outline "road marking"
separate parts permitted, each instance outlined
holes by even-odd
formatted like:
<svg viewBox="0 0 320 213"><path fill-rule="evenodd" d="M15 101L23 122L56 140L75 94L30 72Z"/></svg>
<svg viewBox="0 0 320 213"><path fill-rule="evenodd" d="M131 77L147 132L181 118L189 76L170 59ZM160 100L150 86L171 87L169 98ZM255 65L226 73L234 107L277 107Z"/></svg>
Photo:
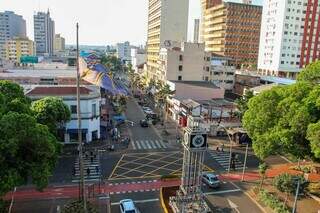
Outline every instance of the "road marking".
<svg viewBox="0 0 320 213"><path fill-rule="evenodd" d="M160 142L163 147L163 148L167 148L166 144L163 143L163 141L160 141Z"/></svg>
<svg viewBox="0 0 320 213"><path fill-rule="evenodd" d="M155 143L153 142L155 141L150 141L150 143L153 149L157 149L157 147Z"/></svg>
<svg viewBox="0 0 320 213"><path fill-rule="evenodd" d="M136 147L134 141L133 141L132 145L134 150L136 150Z"/></svg>
<svg viewBox="0 0 320 213"><path fill-rule="evenodd" d="M148 141L145 141L146 145L148 148L148 149L152 149Z"/></svg>
<svg viewBox="0 0 320 213"><path fill-rule="evenodd" d="M151 199L139 200L135 200L134 203L142 203L155 202L159 201L159 198L153 198L155 199ZM119 202L113 202L115 203L111 203L111 206L119 205L121 203Z"/></svg>
<svg viewBox="0 0 320 213"><path fill-rule="evenodd" d="M136 141L138 148L139 149L141 149L141 146L139 141Z"/></svg>
<svg viewBox="0 0 320 213"><path fill-rule="evenodd" d="M155 140L156 145L160 148L161 148L161 145L160 145L158 140Z"/></svg>
<svg viewBox="0 0 320 213"><path fill-rule="evenodd" d="M141 144L144 150L145 148L146 150L146 146L144 142L142 141L141 140Z"/></svg>
<svg viewBox="0 0 320 213"><path fill-rule="evenodd" d="M206 195L210 195L223 194L227 193L238 192L243 191L240 189L234 189L232 190L217 191L204 193Z"/></svg>

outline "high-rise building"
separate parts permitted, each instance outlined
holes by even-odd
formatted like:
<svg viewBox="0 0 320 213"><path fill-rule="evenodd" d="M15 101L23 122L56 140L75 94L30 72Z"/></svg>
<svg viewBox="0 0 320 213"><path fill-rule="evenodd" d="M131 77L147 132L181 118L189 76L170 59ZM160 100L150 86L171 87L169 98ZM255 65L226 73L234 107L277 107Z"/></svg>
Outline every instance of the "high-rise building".
<svg viewBox="0 0 320 213"><path fill-rule="evenodd" d="M199 19L195 19L194 22L194 35L193 37L194 43L199 43L199 34L200 32L199 33L200 28L199 30L200 26L200 21Z"/></svg>
<svg viewBox="0 0 320 213"><path fill-rule="evenodd" d="M117 43L116 48L117 53L117 57L123 61L131 61L131 47L129 42L127 41L123 43Z"/></svg>
<svg viewBox="0 0 320 213"><path fill-rule="evenodd" d="M43 12L38 12L38 13L34 15L34 38L36 46L36 54L38 55L42 55L49 56L53 55L54 46L55 26L54 21L51 19L49 9L47 13Z"/></svg>
<svg viewBox="0 0 320 213"><path fill-rule="evenodd" d="M203 37L207 51L228 57L233 59L235 64L237 67L244 66L249 67L247 66L255 67L258 59L259 41L262 11L262 7L256 5L227 2L223 2L219 4L215 1L211 5L207 5L204 14L204 33Z"/></svg>
<svg viewBox="0 0 320 213"><path fill-rule="evenodd" d="M159 54L160 48L167 45L167 40L171 40L179 42L186 41L187 39L188 16L189 0L149 0L148 11L148 28L147 51L147 62L148 78L159 79L161 74L158 70L158 64Z"/></svg>
<svg viewBox="0 0 320 213"><path fill-rule="evenodd" d="M320 26L320 3L316 0L299 0L295 1L283 0L267 0L269 1L264 1L262 22L261 29L260 48L258 64L258 70L265 75L273 75L281 77L295 78L300 69L304 67L311 62L320 59L320 44L319 40Z"/></svg>
<svg viewBox="0 0 320 213"><path fill-rule="evenodd" d="M18 15L11 11L7 11L3 12L0 12L0 60L5 59L6 55L5 46L6 42L14 37L26 37L26 22L23 18L22 16Z"/></svg>
<svg viewBox="0 0 320 213"><path fill-rule="evenodd" d="M61 35L59 34L55 34L54 43L54 51L55 53L60 52L65 50L65 38L61 37Z"/></svg>
<svg viewBox="0 0 320 213"><path fill-rule="evenodd" d="M34 42L26 37L15 37L11 39L6 41L5 50L6 48L6 60L9 60L13 62L20 63L20 60L21 56L30 56L34 55Z"/></svg>

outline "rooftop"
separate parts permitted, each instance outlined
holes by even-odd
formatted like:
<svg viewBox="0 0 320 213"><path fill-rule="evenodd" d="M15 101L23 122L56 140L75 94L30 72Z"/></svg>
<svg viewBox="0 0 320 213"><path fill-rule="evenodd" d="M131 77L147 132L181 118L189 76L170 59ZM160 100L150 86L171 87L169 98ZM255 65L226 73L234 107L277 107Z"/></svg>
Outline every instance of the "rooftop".
<svg viewBox="0 0 320 213"><path fill-rule="evenodd" d="M35 96L40 95L40 96L44 95L49 96L57 96L72 95L76 95L77 91L77 88L74 86L37 86L27 92L27 95ZM86 87L80 87L80 94L83 95L89 95L89 93L94 92Z"/></svg>
<svg viewBox="0 0 320 213"><path fill-rule="evenodd" d="M11 69L0 72L0 78L27 77L31 78L44 77L63 77L76 78L76 70L74 69L34 69L28 68L30 69Z"/></svg>
<svg viewBox="0 0 320 213"><path fill-rule="evenodd" d="M172 81L170 82L181 84L186 84L199 87L214 88L220 88L218 87L212 83L211 82L203 81Z"/></svg>

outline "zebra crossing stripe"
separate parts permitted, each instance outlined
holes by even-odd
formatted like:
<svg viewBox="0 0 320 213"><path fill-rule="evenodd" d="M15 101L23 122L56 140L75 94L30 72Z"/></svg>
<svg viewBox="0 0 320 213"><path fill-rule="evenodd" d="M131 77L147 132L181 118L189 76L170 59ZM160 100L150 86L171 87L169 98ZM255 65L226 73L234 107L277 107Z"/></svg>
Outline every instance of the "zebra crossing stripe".
<svg viewBox="0 0 320 213"><path fill-rule="evenodd" d="M143 149L147 149L146 148L145 142L144 144L142 140L141 142L141 146L142 144Z"/></svg>
<svg viewBox="0 0 320 213"><path fill-rule="evenodd" d="M164 141L160 141L160 144L164 147L162 148L167 148L167 146L162 142Z"/></svg>
<svg viewBox="0 0 320 213"><path fill-rule="evenodd" d="M138 148L139 149L141 149L141 143L140 145L139 141L136 141Z"/></svg>
<svg viewBox="0 0 320 213"><path fill-rule="evenodd" d="M132 146L135 151L136 147L134 142L133 140Z"/></svg>
<svg viewBox="0 0 320 213"><path fill-rule="evenodd" d="M157 147L155 143L153 142L155 141L150 141L151 146L153 149L157 149Z"/></svg>
<svg viewBox="0 0 320 213"><path fill-rule="evenodd" d="M149 147L146 149L152 149L148 141L144 141L146 142L146 146Z"/></svg>
<svg viewBox="0 0 320 213"><path fill-rule="evenodd" d="M155 140L156 145L160 148L162 148L158 140Z"/></svg>

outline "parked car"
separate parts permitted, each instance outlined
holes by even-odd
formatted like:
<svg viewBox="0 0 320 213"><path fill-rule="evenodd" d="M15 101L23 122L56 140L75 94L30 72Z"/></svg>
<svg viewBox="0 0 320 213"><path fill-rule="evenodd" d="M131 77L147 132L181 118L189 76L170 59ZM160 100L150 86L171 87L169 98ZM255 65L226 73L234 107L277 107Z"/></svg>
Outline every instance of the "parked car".
<svg viewBox="0 0 320 213"><path fill-rule="evenodd" d="M154 120L158 121L159 119L156 113L150 113L146 115L146 119L153 120Z"/></svg>
<svg viewBox="0 0 320 213"><path fill-rule="evenodd" d="M216 188L220 187L220 181L217 175L213 173L204 173L202 176L202 180L205 184L209 186L209 187Z"/></svg>
<svg viewBox="0 0 320 213"><path fill-rule="evenodd" d="M148 121L143 119L143 120L140 121L141 128L142 127L148 127L149 126Z"/></svg>
<svg viewBox="0 0 320 213"><path fill-rule="evenodd" d="M120 203L119 208L120 206L120 212L123 213L139 213L139 212L134 203L131 199L123 199L125 200L121 200Z"/></svg>

